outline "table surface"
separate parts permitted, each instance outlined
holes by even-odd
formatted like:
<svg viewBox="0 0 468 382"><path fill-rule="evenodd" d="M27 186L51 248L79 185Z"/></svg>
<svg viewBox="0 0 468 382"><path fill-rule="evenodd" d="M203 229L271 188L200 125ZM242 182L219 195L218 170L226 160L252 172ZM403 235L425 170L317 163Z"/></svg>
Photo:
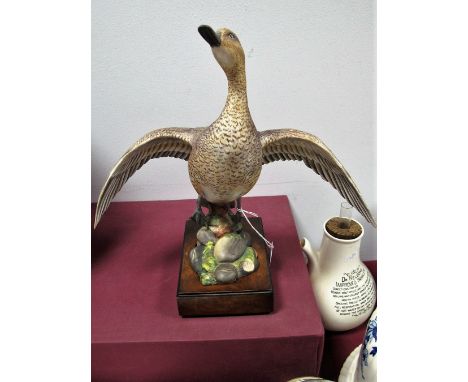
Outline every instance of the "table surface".
<svg viewBox="0 0 468 382"><path fill-rule="evenodd" d="M316 312L315 302L310 289L304 289L304 280L308 280L307 270L303 262L298 238L292 242L284 240L280 235L288 235L286 231L291 229L289 219L291 214L287 197L268 197L246 198L242 206L248 210L253 209L264 219L265 235L276 243L271 268L275 293L275 314L260 316L190 318L181 319L177 311L176 294L179 262L186 218L194 212L194 200L156 202L114 203L100 224L95 232L93 241L100 248L93 248L93 253L98 254L99 258L93 257L92 272L92 342L136 341L149 340L160 341L213 340L237 338L240 321L244 338L295 336L320 334L322 326ZM137 229L138 221L147 221L146 230ZM103 257L112 251L112 260ZM155 248L148 253L148 246ZM119 293L114 293L117 286ZM156 231L158 238L153 237ZM283 257L290 256L290 260Z"/></svg>
<svg viewBox="0 0 468 382"><path fill-rule="evenodd" d="M272 265L272 270L275 293L275 314L255 316L204 318L182 318L178 316L175 296L177 284L177 272L172 264L178 264L182 242L185 218L193 212L194 204L193 200L154 202L125 202L113 204L92 236L92 344L149 341L168 341L226 340L240 337L238 328L242 328L242 338L306 336L312 333L320 335L321 330L311 289L304 289L304 280L308 278L306 268L299 254L301 250L297 241L284 240L292 235L284 225L284 215L290 224L292 220L287 197L245 198L244 209L254 210L264 218L264 226L267 237L275 242ZM338 380L340 369L349 354L362 341L366 323L357 328L346 332L326 332L320 376L334 381ZM367 261L366 264L377 281L377 261ZM298 299L290 299L286 292L292 288ZM142 220L146 225L145 231L138 228ZM292 251L294 260L285 259ZM148 246L154 246L154 250L148 252ZM161 219L169 224L160 224Z"/></svg>
<svg viewBox="0 0 468 382"><path fill-rule="evenodd" d="M288 200L285 196L243 198L243 207L247 210L256 212L263 220L265 236L275 244L271 267L274 295L274 313L265 315L189 318L181 318L178 314L176 296L180 256L186 219L193 213L195 204L194 200L113 203L92 235L92 344L106 346L110 344L146 344L150 343L169 344L226 343L244 341L244 345L240 344L244 353L246 340L256 345L268 340L269 354L259 354L258 359L271 369L268 380L284 380L285 374L281 374L282 369L299 365L298 374L289 377L300 376L306 370L317 369L323 344L323 329L313 294ZM113 347L111 352L105 351L108 363L115 362L111 357L117 354L119 348ZM283 355L275 362L271 362L273 349ZM293 342L306 345L294 352ZM275 341L282 344L282 350L271 345ZM144 367L154 367L153 363L148 360ZM136 367L129 367L125 370L133 372ZM315 360L310 358L312 354L318 354ZM93 360L93 370L97 367Z"/></svg>

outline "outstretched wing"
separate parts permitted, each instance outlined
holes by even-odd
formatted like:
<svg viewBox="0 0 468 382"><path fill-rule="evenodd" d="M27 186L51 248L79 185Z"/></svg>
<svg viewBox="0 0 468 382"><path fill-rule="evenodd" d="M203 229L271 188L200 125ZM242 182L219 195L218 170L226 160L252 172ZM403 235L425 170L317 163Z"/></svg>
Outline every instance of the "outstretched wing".
<svg viewBox="0 0 468 382"><path fill-rule="evenodd" d="M268 130L259 133L261 138L263 158L264 164L279 160L301 160L335 188L352 205L364 216L369 223L376 227L376 222L365 203L356 185L350 175L328 147L318 138L311 134L297 130L289 129L280 129L278 130Z"/></svg>
<svg viewBox="0 0 468 382"><path fill-rule="evenodd" d="M126 151L111 171L100 193L95 214L94 228L95 228L112 200L131 176L147 162L151 159L162 157L173 157L188 160L192 149L192 146L200 132L204 130L203 128L164 128L151 131L137 141L131 148Z"/></svg>

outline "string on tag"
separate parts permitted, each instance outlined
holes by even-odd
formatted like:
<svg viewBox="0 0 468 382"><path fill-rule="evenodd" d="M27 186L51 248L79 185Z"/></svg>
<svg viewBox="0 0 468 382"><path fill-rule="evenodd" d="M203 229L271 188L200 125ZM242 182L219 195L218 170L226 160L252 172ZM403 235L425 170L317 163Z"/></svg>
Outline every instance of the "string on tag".
<svg viewBox="0 0 468 382"><path fill-rule="evenodd" d="M259 217L256 213L245 210L241 208L237 208L237 211L241 212L246 221L248 222L251 227L263 240L267 246L270 250L269 262L271 266L271 264L272 256L274 247L273 242L268 241L252 224L246 214L248 214L255 217Z"/></svg>

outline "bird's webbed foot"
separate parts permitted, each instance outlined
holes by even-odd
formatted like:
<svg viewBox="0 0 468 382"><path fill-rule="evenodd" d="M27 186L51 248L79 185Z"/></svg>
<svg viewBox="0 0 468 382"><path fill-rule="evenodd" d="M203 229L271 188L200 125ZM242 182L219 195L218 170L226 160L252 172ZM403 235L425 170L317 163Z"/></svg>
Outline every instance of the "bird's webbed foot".
<svg viewBox="0 0 468 382"><path fill-rule="evenodd" d="M239 211L242 209L241 204L241 198L238 198L235 202L236 213L233 215L233 219L235 222L236 223L240 223L243 217L241 212Z"/></svg>
<svg viewBox="0 0 468 382"><path fill-rule="evenodd" d="M196 203L196 208L190 219L196 222L197 224L202 225L207 225L207 218L205 214L203 213L202 209L202 205L206 205L206 201L203 198L199 196Z"/></svg>
<svg viewBox="0 0 468 382"><path fill-rule="evenodd" d="M203 221L205 216L201 210L195 210L195 211L192 215L190 219L196 222L197 224L202 225L202 221Z"/></svg>

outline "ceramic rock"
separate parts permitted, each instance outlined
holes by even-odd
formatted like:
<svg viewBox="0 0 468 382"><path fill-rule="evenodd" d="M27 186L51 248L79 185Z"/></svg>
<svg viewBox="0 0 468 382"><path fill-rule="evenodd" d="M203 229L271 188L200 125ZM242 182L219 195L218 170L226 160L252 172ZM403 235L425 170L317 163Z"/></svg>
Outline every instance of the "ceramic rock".
<svg viewBox="0 0 468 382"><path fill-rule="evenodd" d="M200 245L201 246L197 246L191 250L189 255L190 261L191 264L193 269L198 273L202 272L202 261L204 246Z"/></svg>
<svg viewBox="0 0 468 382"><path fill-rule="evenodd" d="M244 252L247 246L247 242L245 238L238 234L234 233L230 233L225 235L219 239L215 245L214 250L214 256L218 262L232 262L238 259Z"/></svg>
<svg viewBox="0 0 468 382"><path fill-rule="evenodd" d="M215 242L218 240L214 233L209 229L205 227L203 227L199 229L197 233L197 240L201 243L205 245L210 241Z"/></svg>
<svg viewBox="0 0 468 382"><path fill-rule="evenodd" d="M243 231L239 233L241 237L245 239L247 246L250 246L252 242L251 240L251 236L248 232L244 231Z"/></svg>
<svg viewBox="0 0 468 382"><path fill-rule="evenodd" d="M244 273L250 273L254 271L255 269L255 263L251 260L247 259L240 264L240 267Z"/></svg>
<svg viewBox="0 0 468 382"><path fill-rule="evenodd" d="M257 256L255 251L252 247L248 247L242 256L238 260L233 263L237 268L240 277L245 276L253 272L258 268L259 264Z"/></svg>
<svg viewBox="0 0 468 382"><path fill-rule="evenodd" d="M217 267L214 273L216 280L221 283L230 283L236 280L237 278L237 270L235 266L229 263L222 263L217 266Z"/></svg>

